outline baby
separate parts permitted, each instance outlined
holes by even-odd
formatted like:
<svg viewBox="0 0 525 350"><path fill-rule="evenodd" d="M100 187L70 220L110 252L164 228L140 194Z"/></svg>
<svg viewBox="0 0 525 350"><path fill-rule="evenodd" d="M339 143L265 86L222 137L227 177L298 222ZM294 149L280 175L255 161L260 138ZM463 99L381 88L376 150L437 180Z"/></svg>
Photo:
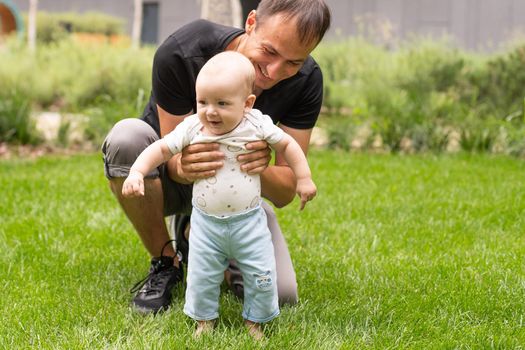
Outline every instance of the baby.
<svg viewBox="0 0 525 350"><path fill-rule="evenodd" d="M212 329L215 321L218 317L220 285L230 259L235 259L242 273L244 282L244 305L242 314L250 334L257 339L264 337L261 324L270 321L279 314L274 253L265 213L261 206L261 187L259 175L250 175L241 171L236 156L249 152L244 146L251 141L264 140L276 151L282 153L297 178L296 191L301 201L301 210L317 193L305 155L296 141L273 123L270 117L253 108L256 96L252 94L255 78L254 66L244 55L231 51L225 51L211 58L202 68L196 80L197 113L186 118L169 134L149 146L139 155L123 185L122 192L125 197L144 196L144 176L190 144L212 142L219 143L221 151L225 154L224 165L214 176L196 181L193 186L192 212L189 245L186 297L184 309L185 314L197 321L195 336Z"/></svg>

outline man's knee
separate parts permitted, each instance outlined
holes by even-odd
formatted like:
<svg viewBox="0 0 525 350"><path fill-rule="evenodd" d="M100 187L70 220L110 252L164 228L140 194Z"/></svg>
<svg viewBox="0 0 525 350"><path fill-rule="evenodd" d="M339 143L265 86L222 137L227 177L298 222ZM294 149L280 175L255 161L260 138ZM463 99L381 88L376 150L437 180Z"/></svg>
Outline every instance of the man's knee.
<svg viewBox="0 0 525 350"><path fill-rule="evenodd" d="M262 201L261 205L264 210L267 217L268 225L270 230L272 225L277 224L277 217L274 210L273 209L269 204L264 201Z"/></svg>
<svg viewBox="0 0 525 350"><path fill-rule="evenodd" d="M142 120L134 118L127 118L116 123L107 136L104 142L102 149L104 154L115 154L120 153L123 155L128 154L137 156L150 144L156 141L158 137L152 127Z"/></svg>
<svg viewBox="0 0 525 350"><path fill-rule="evenodd" d="M129 118L117 122L108 134L102 146L102 150L106 167L106 175L108 178L117 177L125 177L129 173L129 169L141 152L149 145L158 140L158 136L151 126L139 119L133 118Z"/></svg>
<svg viewBox="0 0 525 350"><path fill-rule="evenodd" d="M292 280L286 281L278 281L278 296L280 305L294 305L298 303L298 297L297 284L295 280L291 281Z"/></svg>

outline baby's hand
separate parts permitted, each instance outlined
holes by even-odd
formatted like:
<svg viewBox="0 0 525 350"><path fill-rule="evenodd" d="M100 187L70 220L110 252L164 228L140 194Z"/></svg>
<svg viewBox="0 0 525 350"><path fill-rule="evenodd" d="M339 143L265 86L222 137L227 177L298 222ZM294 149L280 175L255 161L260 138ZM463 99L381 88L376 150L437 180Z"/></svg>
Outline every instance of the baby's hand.
<svg viewBox="0 0 525 350"><path fill-rule="evenodd" d="M122 188L122 195L125 197L135 197L144 195L144 183L143 176L140 172L130 172L130 173L124 182Z"/></svg>
<svg viewBox="0 0 525 350"><path fill-rule="evenodd" d="M311 200L316 196L317 190L315 185L311 178L306 178L304 179L299 179L297 182L297 186L296 191L301 200L301 205L300 210L303 210L307 202Z"/></svg>

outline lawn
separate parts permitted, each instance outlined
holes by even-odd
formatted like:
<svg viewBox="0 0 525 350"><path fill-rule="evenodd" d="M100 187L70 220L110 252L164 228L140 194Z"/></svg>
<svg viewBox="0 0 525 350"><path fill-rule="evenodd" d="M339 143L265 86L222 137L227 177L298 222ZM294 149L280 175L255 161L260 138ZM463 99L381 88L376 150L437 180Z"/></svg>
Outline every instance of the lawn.
<svg viewBox="0 0 525 350"><path fill-rule="evenodd" d="M299 214L297 201L277 212L296 268L301 300L297 306L283 308L281 316L265 329L270 338L261 344L254 343L243 330L240 303L226 291L221 297L221 317L214 335L192 340L193 323L182 314L183 288L175 290L173 308L158 316L142 316L131 310L129 288L146 274L148 257L137 236L109 192L103 175L101 155L54 156L31 160L0 161L0 279L2 290L0 301L0 348L65 348L243 349L250 348L296 349L360 349L373 348L452 349L521 348L525 342L525 276L524 271L525 241L525 212L524 161L512 158L483 155L407 156L352 154L316 150L311 153L310 160L319 191L318 197Z"/></svg>

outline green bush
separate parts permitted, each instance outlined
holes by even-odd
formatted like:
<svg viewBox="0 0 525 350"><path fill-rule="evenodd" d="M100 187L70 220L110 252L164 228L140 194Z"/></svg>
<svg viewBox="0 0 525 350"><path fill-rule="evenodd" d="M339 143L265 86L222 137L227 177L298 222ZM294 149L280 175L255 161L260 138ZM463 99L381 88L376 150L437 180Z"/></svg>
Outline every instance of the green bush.
<svg viewBox="0 0 525 350"><path fill-rule="evenodd" d="M524 88L525 84L525 45L520 45L510 51L496 56L490 59L479 69L473 70L468 76L470 88L464 91L463 99L468 102L475 103L482 114L494 116L498 119L504 119L514 114L523 115L523 101L525 97L525 92Z"/></svg>
<svg viewBox="0 0 525 350"><path fill-rule="evenodd" d="M351 150L354 147L351 143L355 140L363 145L368 145L371 141L367 132L369 128L365 120L360 120L358 116L354 116L351 118L343 116L331 115L321 120L322 126L326 131L328 139L329 147L336 149L341 149L347 151Z"/></svg>
<svg viewBox="0 0 525 350"><path fill-rule="evenodd" d="M153 50L147 47L139 50L133 50L129 48L115 47L108 44L101 44L85 46L71 41L64 41L53 45L42 46L33 54L15 42L0 57L0 79L4 88L16 87L20 91L31 97L34 104L43 108L56 104L68 111L76 111L83 108L90 107L102 96L106 96L115 101L134 104L139 90L149 91Z"/></svg>
<svg viewBox="0 0 525 350"><path fill-rule="evenodd" d="M30 115L30 98L22 93L13 89L0 89L0 142L5 142L23 144L32 144L38 141L37 137L34 131L33 125L29 117Z"/></svg>
<svg viewBox="0 0 525 350"><path fill-rule="evenodd" d="M334 42L324 42L313 53L323 70L325 84L323 113L339 117L321 118L328 133L330 147L348 150L357 145L362 148L376 148L380 139L384 148L393 152L443 151L449 149L451 140L464 150L471 152L497 152L521 156L525 155L525 143L523 139L525 127L524 99L525 73L525 45L518 45L508 52L491 55L474 54L457 50L444 41L419 40L404 44L394 51L371 44L359 38L352 38ZM0 72L2 107L2 124L0 129L2 140L21 142L34 142L30 125L24 130L23 122L30 111L51 109L87 115L89 119L86 137L95 143L99 142L113 123L122 118L137 116L142 112L151 88L151 69L154 47L146 47L136 50L129 48L112 46L108 43L84 44L69 39L54 40L50 31L52 44L41 44L34 53L29 52L23 42L14 39L6 42L0 57ZM64 140L68 129L64 126L61 136Z"/></svg>
<svg viewBox="0 0 525 350"><path fill-rule="evenodd" d="M40 10L37 14L36 25L37 23L36 32L36 36L38 43L45 44L56 42L64 39L68 37L68 33L64 25L61 25L60 19L56 16L52 14L45 12L40 12ZM27 29L27 22L26 27Z"/></svg>
<svg viewBox="0 0 525 350"><path fill-rule="evenodd" d="M73 13L51 13L40 10L37 14L37 41L42 44L54 43L66 39L70 33L95 33L109 35L123 34L125 21L119 18L96 12L87 12L83 14Z"/></svg>
<svg viewBox="0 0 525 350"><path fill-rule="evenodd" d="M119 18L102 13L94 12L87 12L81 15L74 13L66 13L57 15L60 21L71 28L71 32L96 33L107 35L118 35L123 33L124 26L125 22L124 19Z"/></svg>
<svg viewBox="0 0 525 350"><path fill-rule="evenodd" d="M394 71L393 62L388 52L359 38L352 38L340 41L321 44L313 54L323 70L324 82L324 106L329 112L337 114L351 109L359 114L366 114L368 110L368 103L364 97L367 93L374 94L381 94L385 83L391 82Z"/></svg>
<svg viewBox="0 0 525 350"><path fill-rule="evenodd" d="M498 136L498 129L494 127L490 127L485 123L480 123L475 120L465 122L462 126L460 143L463 150L470 152L487 152L492 150Z"/></svg>
<svg viewBox="0 0 525 350"><path fill-rule="evenodd" d="M65 40L49 45L42 45L32 54L20 41L13 40L6 43L6 49L0 56L0 80L2 84L2 91L17 91L16 95L6 96L0 92L3 102L10 106L19 105L18 101L7 102L17 96L22 96L28 101L27 106L34 111L52 109L58 109L62 112L72 112L80 114L96 115L96 127L87 131L89 138L98 143L115 120L126 117L140 116L151 87L151 67L154 48L146 47L136 50L129 48L112 46L106 43L91 45L85 45L69 40ZM100 116L92 111L101 109L109 114Z"/></svg>
<svg viewBox="0 0 525 350"><path fill-rule="evenodd" d="M460 147L467 151L499 151L502 146L520 149L519 140L512 128L523 128L524 121L525 45L518 46L510 52L490 56L459 51L445 41L432 41L420 39L404 44L394 51L365 42L357 37L341 41L324 43L313 53L323 70L325 82L325 109L328 114L348 115L346 121L336 118L329 134L329 144L334 147L348 148L356 128L356 120L366 120L371 126L373 134L380 137L385 148L394 152L406 150L408 139L411 151L442 151L446 149L454 132L461 138ZM517 155L521 151L506 151Z"/></svg>
<svg viewBox="0 0 525 350"><path fill-rule="evenodd" d="M513 156L521 157L525 157L525 127L523 126L518 128L509 128L505 130L506 142L507 140L506 147L506 153Z"/></svg>

